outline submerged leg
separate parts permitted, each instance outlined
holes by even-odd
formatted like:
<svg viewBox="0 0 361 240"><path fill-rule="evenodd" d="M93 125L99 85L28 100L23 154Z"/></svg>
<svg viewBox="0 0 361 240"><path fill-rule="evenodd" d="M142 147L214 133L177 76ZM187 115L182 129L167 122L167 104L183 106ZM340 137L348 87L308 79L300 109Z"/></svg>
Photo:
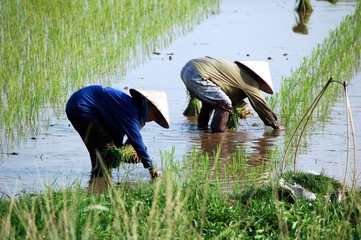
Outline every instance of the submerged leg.
<svg viewBox="0 0 361 240"><path fill-rule="evenodd" d="M217 104L214 115L212 121L211 125L211 129L213 133L222 132L224 132L226 128L229 117L232 110L232 106L228 103L224 102L219 102L221 103Z"/></svg>
<svg viewBox="0 0 361 240"><path fill-rule="evenodd" d="M99 163L97 163L97 151L101 150L110 145L114 145L114 141L112 137L99 120L95 119L84 119L72 116L68 116L68 118L77 132L78 132L84 143L89 153L92 167L92 171L98 167Z"/></svg>
<svg viewBox="0 0 361 240"><path fill-rule="evenodd" d="M214 109L211 105L204 102L202 102L202 106L198 119L198 128L202 130L204 130L208 129L208 123L211 115Z"/></svg>

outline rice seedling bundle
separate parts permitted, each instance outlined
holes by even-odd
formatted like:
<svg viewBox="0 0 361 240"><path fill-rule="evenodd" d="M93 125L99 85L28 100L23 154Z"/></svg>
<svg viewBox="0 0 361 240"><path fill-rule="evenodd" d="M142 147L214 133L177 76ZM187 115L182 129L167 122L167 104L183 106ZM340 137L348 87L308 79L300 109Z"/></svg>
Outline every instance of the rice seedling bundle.
<svg viewBox="0 0 361 240"><path fill-rule="evenodd" d="M140 162L140 160L137 156L136 152L133 147L129 144L125 144L124 146L118 147L113 146L105 149L102 154L104 163L107 168L118 168L121 163L129 163L135 164Z"/></svg>
<svg viewBox="0 0 361 240"><path fill-rule="evenodd" d="M250 111L252 110L247 109L247 103L243 101L242 103L233 107L233 111L230 114L230 116L227 124L227 128L232 129L236 129L239 124L239 120L242 119L246 119L248 115L252 115L254 114Z"/></svg>
<svg viewBox="0 0 361 240"><path fill-rule="evenodd" d="M201 105L199 100L193 96L188 92L188 96L189 102L186 108L183 113L184 116L198 116L200 112Z"/></svg>

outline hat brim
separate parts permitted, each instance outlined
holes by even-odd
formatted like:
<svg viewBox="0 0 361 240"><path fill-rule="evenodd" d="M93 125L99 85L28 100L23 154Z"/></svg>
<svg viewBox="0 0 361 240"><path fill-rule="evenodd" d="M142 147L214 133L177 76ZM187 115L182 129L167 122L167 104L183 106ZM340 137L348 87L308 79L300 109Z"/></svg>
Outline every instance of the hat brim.
<svg viewBox="0 0 361 240"><path fill-rule="evenodd" d="M155 109L157 116L156 120L154 120L156 123L163 127L168 129L170 126L168 119L168 116L165 116L159 108L157 104L155 103L154 99L151 99L147 94L146 95L147 91L138 90L134 89L130 89L129 91L131 95L134 99L137 99L146 98L153 107Z"/></svg>
<svg viewBox="0 0 361 240"><path fill-rule="evenodd" d="M264 61L235 61L236 64L246 69L257 76L258 76L258 80L260 80L260 89L265 92L269 94L274 94L273 85L270 72L268 63Z"/></svg>

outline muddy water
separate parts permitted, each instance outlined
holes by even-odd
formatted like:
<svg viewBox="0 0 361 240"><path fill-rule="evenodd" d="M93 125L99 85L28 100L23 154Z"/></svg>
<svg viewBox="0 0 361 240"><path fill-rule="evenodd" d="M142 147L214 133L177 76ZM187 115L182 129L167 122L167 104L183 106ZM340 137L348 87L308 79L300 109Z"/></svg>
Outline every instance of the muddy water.
<svg viewBox="0 0 361 240"><path fill-rule="evenodd" d="M294 1L279 0L273 1L261 0L249 1L223 0L221 6L222 12L196 27L193 32L179 38L165 49L156 49L161 55L154 55L145 63L133 70L129 70L126 76L115 75L111 77L114 87L122 89L126 87L161 90L168 94L171 128L164 129L153 123L147 124L142 131L144 140L156 164L161 168L161 155L174 149L174 158L180 162L195 146L198 151L204 150L212 153L221 143L221 158L226 161L232 151L244 147L247 151L249 167L257 166L268 158L268 150L273 149L282 141L282 134L265 127L257 116L249 118L243 122L237 131L228 131L223 134L211 134L196 130L196 119L185 118L182 113L187 104L185 88L178 74L182 67L190 58L208 55L230 59L265 60L269 61L276 91L280 88L282 77L290 75L291 70L298 67L303 57L308 56L314 47L327 37L330 30L336 28L344 16L353 13L355 1L339 1L335 6L323 0L313 2L314 10L307 25L308 35L297 34L292 31L298 15L293 11ZM79 137L63 115L62 119L53 119L52 123L43 126L41 135L29 140L14 150L19 155L3 154L0 164L0 192L8 194L17 194L23 191L38 191L48 186L59 187L72 184L75 179L80 179L85 187L89 180L90 163L87 152ZM300 154L298 165L300 169L320 171L324 169L326 173L340 179L343 178L344 169L346 132L344 115L342 113L343 99L340 100L333 110L332 118L327 124L308 139L307 146ZM148 173L139 165L128 165L118 171L113 172L114 181L120 181L126 177L132 179L148 179ZM361 99L356 87L349 87L355 120L360 117ZM360 83L361 79L359 75L351 82L355 85ZM361 135L358 129L357 136Z"/></svg>

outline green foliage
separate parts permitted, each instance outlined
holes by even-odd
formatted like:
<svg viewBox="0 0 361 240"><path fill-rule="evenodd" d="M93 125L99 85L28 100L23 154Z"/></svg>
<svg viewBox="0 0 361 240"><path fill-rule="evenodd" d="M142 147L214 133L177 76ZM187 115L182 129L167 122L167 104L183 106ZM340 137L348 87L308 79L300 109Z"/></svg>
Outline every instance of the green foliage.
<svg viewBox="0 0 361 240"><path fill-rule="evenodd" d="M1 198L0 203L0 236L5 239L173 239L326 239L360 239L361 235L360 217L361 201L361 194L359 190L351 191L345 200L335 203L321 197L311 202L286 196L270 178L268 184L259 184L254 179L258 173L251 174L252 182L247 178L237 178L237 174L246 177L245 155L242 151L238 154L234 154L226 174L216 170L224 165L219 164L217 152L212 156L198 153L194 151L189 158L184 159L182 165L168 153L163 156L163 177L153 184L124 182L118 185L111 185L101 194L91 193L77 185L56 191L50 189L40 194L26 194L17 198ZM301 173L293 174L285 173L284 177L318 193L326 193L339 186L329 177ZM224 192L223 185L226 181L231 183L236 187ZM359 26L354 32L354 38L359 37L361 32ZM239 181L248 182L248 186L241 189ZM347 19L347 23L356 25L357 21ZM270 173L270 169L259 169L262 175L264 170ZM360 12L361 4L358 4L356 12ZM293 81L294 86L299 84Z"/></svg>
<svg viewBox="0 0 361 240"><path fill-rule="evenodd" d="M233 106L233 109L230 115L229 119L227 123L227 128L230 129L237 129L237 128L239 125L239 121L242 119L246 119L247 115L252 115L251 111L249 110L247 110L247 103L243 101L242 102Z"/></svg>
<svg viewBox="0 0 361 240"><path fill-rule="evenodd" d="M360 69L361 51L361 2L358 2L355 11L354 15L348 15L341 23L339 27L331 31L328 37L312 51L311 56L303 59L300 66L288 77L283 78L280 92L276 93L268 99L272 107L279 110L283 120L283 125L291 132L294 130L313 102L331 76L337 81L348 81L352 79L356 71ZM328 118L330 106L335 102L337 98L343 91L342 85L335 82L330 86L322 97L322 99L318 105L311 121L318 122Z"/></svg>
<svg viewBox="0 0 361 240"><path fill-rule="evenodd" d="M333 202L321 197L312 202L287 196L272 181L268 183L254 183L242 189L235 188L231 191L223 191L224 180L216 168L221 167L217 164L196 164L202 161L207 162L208 156L192 155L181 168L173 158L162 160L167 163L167 167L163 167L163 177L151 185L145 182L123 182L116 185L110 184L102 193L98 194L86 190L75 184L68 188L56 191L50 189L40 194L28 194L12 199L1 199L0 204L0 233L3 238L36 239L42 238L49 239L164 239L231 239L235 238L248 239L307 239L312 238L321 239L325 236L334 236L334 238L357 239L361 236L360 218L361 200L361 191L350 192L347 198L340 202ZM302 173L297 173L298 182L305 177L309 183L318 184L331 179L325 176L310 175ZM243 166L233 164L234 168ZM236 158L232 161L244 161ZM241 180L233 179L234 182Z"/></svg>
<svg viewBox="0 0 361 240"><path fill-rule="evenodd" d="M63 115L64 105L70 93L87 84L97 82L102 78L102 84L110 83L106 77L115 71L125 74L128 69L132 68L145 61L154 51L171 43L177 35L181 35L193 29L194 26L205 18L219 11L219 0L208 1L172 0L168 1L158 0L144 0L136 1L128 0L106 1L71 0L57 1L35 0L31 1L2 1L0 9L0 21L1 31L0 52L1 56L0 61L0 106L2 110L0 132L3 140L2 146L13 145L14 141L27 137L29 129L34 130L30 133L36 135L39 121L49 119L50 114Z"/></svg>
<svg viewBox="0 0 361 240"><path fill-rule="evenodd" d="M320 194L322 196L332 193L338 190L342 189L342 184L338 181L323 174L318 174L299 172L293 173L295 172L285 172L283 175L286 181L292 184L296 183L309 190L312 192Z"/></svg>
<svg viewBox="0 0 361 240"><path fill-rule="evenodd" d="M192 96L188 92L188 97L189 101L187 106L183 113L184 116L198 116L200 112L201 106L200 101L196 98Z"/></svg>
<svg viewBox="0 0 361 240"><path fill-rule="evenodd" d="M118 148L114 146L104 149L102 155L105 166L109 168L117 168L119 167L121 163L138 163L135 161L139 160L140 161L141 160L137 159L137 155L133 147L129 144L126 144Z"/></svg>

